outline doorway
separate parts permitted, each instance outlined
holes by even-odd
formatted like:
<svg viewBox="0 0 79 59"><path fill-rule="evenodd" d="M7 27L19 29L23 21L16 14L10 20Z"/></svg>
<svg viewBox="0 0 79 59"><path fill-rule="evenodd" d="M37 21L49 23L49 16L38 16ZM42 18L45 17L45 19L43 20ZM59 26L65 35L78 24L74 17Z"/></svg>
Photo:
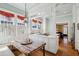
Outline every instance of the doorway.
<svg viewBox="0 0 79 59"><path fill-rule="evenodd" d="M58 38L59 44L59 46L63 39L64 43L67 43L68 41L68 24L56 24L56 31Z"/></svg>
<svg viewBox="0 0 79 59"><path fill-rule="evenodd" d="M72 32L73 30L72 35L71 44L73 49L75 49L75 23L73 23Z"/></svg>
<svg viewBox="0 0 79 59"><path fill-rule="evenodd" d="M73 30L72 36L73 34L72 41L70 42L68 42L68 24L56 24L56 29L58 34L59 30L60 30L61 33L62 31L63 37L64 38L60 38L59 36L58 41L59 41L57 55L60 56L76 56L74 55L78 56L78 51L76 51L74 50L75 46L75 23L73 23L73 25L72 32Z"/></svg>

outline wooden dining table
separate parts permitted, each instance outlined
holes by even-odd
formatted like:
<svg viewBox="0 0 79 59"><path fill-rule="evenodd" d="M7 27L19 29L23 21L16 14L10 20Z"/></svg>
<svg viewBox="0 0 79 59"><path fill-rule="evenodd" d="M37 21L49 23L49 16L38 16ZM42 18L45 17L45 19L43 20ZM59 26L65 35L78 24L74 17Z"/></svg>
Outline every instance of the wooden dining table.
<svg viewBox="0 0 79 59"><path fill-rule="evenodd" d="M40 42L36 41L38 42L32 42L31 44L25 45L20 44L22 43L16 42L12 45L17 49L22 53L23 53L27 56L31 56L33 51L35 51L39 49L42 49L43 53L43 56L45 56L45 47L46 43L44 42Z"/></svg>

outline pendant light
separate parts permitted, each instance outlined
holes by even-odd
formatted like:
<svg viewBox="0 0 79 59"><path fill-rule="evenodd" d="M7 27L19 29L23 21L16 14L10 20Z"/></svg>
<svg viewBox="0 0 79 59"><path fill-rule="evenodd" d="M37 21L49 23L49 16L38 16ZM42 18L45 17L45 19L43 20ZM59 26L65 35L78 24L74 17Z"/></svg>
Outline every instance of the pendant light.
<svg viewBox="0 0 79 59"><path fill-rule="evenodd" d="M28 14L26 8L26 2L25 5L25 18L24 22L27 26L27 37L25 42L20 44L25 45L33 43L31 42L33 41L29 39L29 31L28 30L29 26L28 23L29 25L28 21L29 19L28 18Z"/></svg>
<svg viewBox="0 0 79 59"><path fill-rule="evenodd" d="M25 4L25 18L24 23L28 23L27 17L28 18L27 16L26 7L26 2Z"/></svg>

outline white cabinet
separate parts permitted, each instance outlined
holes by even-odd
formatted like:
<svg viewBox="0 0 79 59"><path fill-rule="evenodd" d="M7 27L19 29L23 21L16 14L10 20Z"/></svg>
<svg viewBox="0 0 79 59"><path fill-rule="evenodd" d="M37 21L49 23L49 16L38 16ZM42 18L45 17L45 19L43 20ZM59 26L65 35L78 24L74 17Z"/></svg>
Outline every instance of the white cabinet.
<svg viewBox="0 0 79 59"><path fill-rule="evenodd" d="M50 52L55 53L57 52L58 46L58 40L56 38L48 36L45 36L43 37L46 43L45 49Z"/></svg>
<svg viewBox="0 0 79 59"><path fill-rule="evenodd" d="M51 37L53 38L48 38L49 42L48 41L49 45L49 51L53 53L56 53L57 51L57 45L56 38L55 38Z"/></svg>
<svg viewBox="0 0 79 59"><path fill-rule="evenodd" d="M48 52L49 48L49 41L47 37L43 37L45 40L46 45L45 46L45 50L47 50Z"/></svg>
<svg viewBox="0 0 79 59"><path fill-rule="evenodd" d="M30 37L32 40L36 40L40 42L40 41L44 41L46 43L45 50L50 51L48 52L56 53L57 52L58 44L57 45L58 42L56 38L55 37L42 35L36 34L32 34L34 35L30 35Z"/></svg>

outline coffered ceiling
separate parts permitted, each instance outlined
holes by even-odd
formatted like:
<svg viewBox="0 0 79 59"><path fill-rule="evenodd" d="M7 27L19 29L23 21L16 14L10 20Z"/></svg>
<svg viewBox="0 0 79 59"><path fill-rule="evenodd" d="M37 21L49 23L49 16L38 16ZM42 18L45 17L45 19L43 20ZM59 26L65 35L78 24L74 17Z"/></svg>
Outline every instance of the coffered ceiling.
<svg viewBox="0 0 79 59"><path fill-rule="evenodd" d="M26 3L26 8L28 9L26 9L28 12L28 14L45 14L43 15L48 14L53 13L51 11L51 7L53 3ZM59 16L57 17L62 16L71 15L72 13L72 5L74 4L70 3L56 3L56 7L55 5L56 11L56 16ZM17 12L24 15L25 11L25 3L5 3L7 4L4 3L0 5L2 5L2 7L6 6L7 10L9 7L10 10L15 11L16 9L16 13Z"/></svg>
<svg viewBox="0 0 79 59"><path fill-rule="evenodd" d="M72 13L72 8L73 4L71 3L59 3L57 4L56 5L56 16L62 16L71 15Z"/></svg>

